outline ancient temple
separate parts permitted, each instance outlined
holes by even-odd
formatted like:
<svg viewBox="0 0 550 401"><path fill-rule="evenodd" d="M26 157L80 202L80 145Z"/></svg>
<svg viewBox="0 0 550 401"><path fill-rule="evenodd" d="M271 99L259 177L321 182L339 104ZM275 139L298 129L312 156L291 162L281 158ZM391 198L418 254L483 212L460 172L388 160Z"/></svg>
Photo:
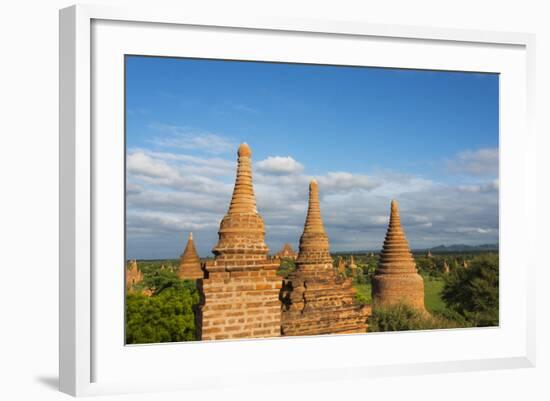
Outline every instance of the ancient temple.
<svg viewBox="0 0 550 401"><path fill-rule="evenodd" d="M325 232L320 212L318 196L318 186L316 181L311 181L309 191L309 205L303 233L300 240L298 257L296 261L296 269L284 283L281 292L281 299L283 303L282 324L281 331L284 336L308 335L342 333L354 333L367 332L367 320L372 308L368 306L356 305L355 300L355 291L352 285L352 280L344 278L335 271L332 258L329 252L329 241Z"/></svg>
<svg viewBox="0 0 550 401"><path fill-rule="evenodd" d="M348 268L349 268L351 273L351 277L357 277L357 266L355 262L354 257L352 254L350 257L350 260L348 264Z"/></svg>
<svg viewBox="0 0 550 401"><path fill-rule="evenodd" d="M373 307L404 303L418 309L425 310L424 305L424 283L422 277L417 273L416 265L411 252L404 232L401 226L400 218L397 201L392 200L389 226L387 232L377 268L374 275L372 285Z"/></svg>
<svg viewBox="0 0 550 401"><path fill-rule="evenodd" d="M129 261L126 270L126 274L125 279L127 292L133 290L133 286L142 282L143 280L143 274L138 267L137 261L134 259Z"/></svg>
<svg viewBox="0 0 550 401"><path fill-rule="evenodd" d="M285 243L281 250L275 255L277 258L284 259L290 259L294 260L297 258L297 254L289 243Z"/></svg>
<svg viewBox="0 0 550 401"><path fill-rule="evenodd" d="M202 340L212 340L279 336L281 324L281 307L279 296L282 280L275 274L281 262L277 259L268 257L269 250L264 241L264 223L256 208L252 177L252 153L248 144L241 144L238 150L238 160L236 180L229 209L220 224L218 244L213 248L214 260L205 262L205 279L197 281L202 300L197 309L197 324L198 338Z"/></svg>
<svg viewBox="0 0 550 401"><path fill-rule="evenodd" d="M178 272L178 277L181 279L187 279L194 280L203 278L203 272L201 268L201 262L198 254L195 247L192 233L190 233L188 239L187 244L183 253L180 258L180 262Z"/></svg>
<svg viewBox="0 0 550 401"><path fill-rule="evenodd" d="M469 265L466 259L464 259L462 263L462 267L466 269L469 268Z"/></svg>
<svg viewBox="0 0 550 401"><path fill-rule="evenodd" d="M337 269L340 274L345 274L346 270L346 265L344 260L341 255L340 257L339 255L338 260Z"/></svg>
<svg viewBox="0 0 550 401"><path fill-rule="evenodd" d="M443 270L445 274L449 274L450 272L450 268L448 264L446 259L445 258L443 265Z"/></svg>
<svg viewBox="0 0 550 401"><path fill-rule="evenodd" d="M431 250L428 250L427 254L426 255L427 258L433 258L433 256L431 252Z"/></svg>

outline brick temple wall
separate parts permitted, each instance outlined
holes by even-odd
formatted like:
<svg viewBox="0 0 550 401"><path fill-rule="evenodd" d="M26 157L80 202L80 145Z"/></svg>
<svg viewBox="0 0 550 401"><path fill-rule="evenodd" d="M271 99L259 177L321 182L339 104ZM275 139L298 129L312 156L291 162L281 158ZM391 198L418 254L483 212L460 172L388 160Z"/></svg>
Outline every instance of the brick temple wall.
<svg viewBox="0 0 550 401"><path fill-rule="evenodd" d="M280 263L278 259L257 260L241 261L233 263L225 261L215 261L207 262L206 269L209 273L207 278L198 281L199 288L202 298L197 317L198 327L198 338L205 340L219 340L241 338L275 337L280 336L281 324L281 304L279 300L279 295L283 280L276 273Z"/></svg>

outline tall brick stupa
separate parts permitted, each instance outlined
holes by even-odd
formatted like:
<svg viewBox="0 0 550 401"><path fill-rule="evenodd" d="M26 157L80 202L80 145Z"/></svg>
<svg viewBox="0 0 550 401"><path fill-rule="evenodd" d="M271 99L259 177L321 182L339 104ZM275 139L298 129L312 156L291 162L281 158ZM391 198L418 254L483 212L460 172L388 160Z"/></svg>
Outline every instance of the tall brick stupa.
<svg viewBox="0 0 550 401"><path fill-rule="evenodd" d="M372 285L373 307L384 306L402 303L406 304L420 310L425 310L424 305L424 283L422 277L417 273L416 265L411 252L401 224L397 201L392 199L391 206L391 211L389 224L379 262L373 278Z"/></svg>
<svg viewBox="0 0 550 401"><path fill-rule="evenodd" d="M180 279L187 279L194 280L203 278L204 274L201 268L201 264L200 259L195 247L192 233L190 233L188 239L186 247L183 253L180 258L180 262L179 266L178 275Z"/></svg>
<svg viewBox="0 0 550 401"><path fill-rule="evenodd" d="M202 299L197 309L197 321L198 339L207 340L280 336L281 312L279 297L282 280L276 273L280 263L279 259L267 257L269 250L264 241L265 230L262 218L257 211L252 178L252 153L248 144L241 144L238 150L238 160L236 180L229 209L220 224L218 244L213 248L214 260L205 262L205 278L197 282Z"/></svg>
<svg viewBox="0 0 550 401"><path fill-rule="evenodd" d="M287 336L344 333L361 333L367 331L367 320L370 313L370 307L355 304L355 293L351 279L344 278L335 270L329 250L329 240L325 232L321 216L318 195L318 183L314 180L310 183L309 192L309 205L303 233L300 239L299 253L296 262L296 269L284 283L281 293L281 299L283 303L282 326L282 335Z"/></svg>

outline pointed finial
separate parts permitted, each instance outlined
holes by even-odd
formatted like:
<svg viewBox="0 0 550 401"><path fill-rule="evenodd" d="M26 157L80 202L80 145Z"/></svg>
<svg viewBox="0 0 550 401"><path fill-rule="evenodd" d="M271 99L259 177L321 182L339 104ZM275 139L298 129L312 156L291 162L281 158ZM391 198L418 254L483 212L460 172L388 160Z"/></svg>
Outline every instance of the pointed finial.
<svg viewBox="0 0 550 401"><path fill-rule="evenodd" d="M397 200L393 199L391 202L391 212L398 212L398 204Z"/></svg>
<svg viewBox="0 0 550 401"><path fill-rule="evenodd" d="M249 146L246 142L245 142L241 144L238 149L238 157L251 157L252 153L252 152Z"/></svg>
<svg viewBox="0 0 550 401"><path fill-rule="evenodd" d="M193 240L193 234L191 231L189 234L189 240Z"/></svg>

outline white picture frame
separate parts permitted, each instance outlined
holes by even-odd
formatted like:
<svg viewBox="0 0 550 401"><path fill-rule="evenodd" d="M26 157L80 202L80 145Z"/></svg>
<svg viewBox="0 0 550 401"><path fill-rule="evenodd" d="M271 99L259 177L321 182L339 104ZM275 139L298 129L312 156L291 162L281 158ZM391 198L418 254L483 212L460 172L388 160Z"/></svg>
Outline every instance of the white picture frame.
<svg viewBox="0 0 550 401"><path fill-rule="evenodd" d="M535 241L536 209L528 201L535 195L535 135L532 125L534 74L534 36L529 34L367 24L363 22L299 20L270 18L237 20L206 15L188 15L182 10L77 5L60 11L60 390L74 396L174 389L201 389L216 386L245 385L248 380L322 380L346 377L357 379L385 375L476 370L535 366L534 278L535 262L529 249ZM196 57L218 51L217 57L270 60L335 62L365 65L364 54L352 53L343 45L324 55L299 51L311 41L322 40L329 46L331 41L369 47L378 57L379 66L436 69L454 69L501 73L505 77L501 93L501 202L501 256L502 260L501 327L493 329L455 330L426 333L390 333L370 336L367 344L364 336L329 336L281 339L127 347L119 339L120 323L113 323L113 342L104 328L124 314L115 295L123 276L122 268L111 277L95 270L107 253L97 252L101 219L108 217L96 196L119 186L116 176L104 186L100 171L120 167L120 136L112 142L94 138L94 130L120 132L120 116L106 117L102 110L108 109L120 114L121 75L119 58L112 64L114 55L129 53L177 56L179 31L185 33L190 28L202 45L193 51ZM182 346L196 368L171 376L153 369L144 373L145 379L132 376L131 366L142 361L163 360L171 370ZM411 345L435 344L439 338L453 342L456 353L422 360L413 352L406 354ZM284 363L285 352L307 354L309 362L286 370ZM385 342L400 356L385 359L375 353ZM93 296L99 288L116 307L107 313L105 303ZM238 45L232 49L224 42L224 49L215 49L215 40L225 36ZM261 51L249 44L259 40L246 35L262 35L267 50ZM514 285L517 299L513 303L504 298ZM504 248L513 239L520 245L515 250ZM465 65L452 60L463 52ZM304 45L293 50L288 39ZM220 358L219 366L208 368L214 358ZM324 349L323 361L314 357L320 349ZM122 226L112 231L118 242ZM411 66L401 59L418 57ZM128 368L128 376L122 375L121 363ZM392 46L401 46L402 51L391 52ZM518 93L517 99L509 100L509 93ZM437 50L440 60L428 56ZM362 351L345 353L346 347ZM120 260L119 256L112 254L110 260ZM116 88L108 95L104 88Z"/></svg>

